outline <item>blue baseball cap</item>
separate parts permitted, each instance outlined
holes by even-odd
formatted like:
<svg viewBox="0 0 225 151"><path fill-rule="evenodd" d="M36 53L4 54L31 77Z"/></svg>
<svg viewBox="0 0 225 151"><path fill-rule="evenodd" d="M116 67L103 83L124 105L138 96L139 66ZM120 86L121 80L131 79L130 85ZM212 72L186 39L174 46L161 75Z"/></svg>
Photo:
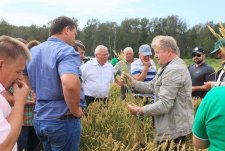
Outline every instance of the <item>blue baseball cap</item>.
<svg viewBox="0 0 225 151"><path fill-rule="evenodd" d="M151 56L152 54L150 46L148 44L144 44L139 47L139 52L144 56L149 56L147 55Z"/></svg>

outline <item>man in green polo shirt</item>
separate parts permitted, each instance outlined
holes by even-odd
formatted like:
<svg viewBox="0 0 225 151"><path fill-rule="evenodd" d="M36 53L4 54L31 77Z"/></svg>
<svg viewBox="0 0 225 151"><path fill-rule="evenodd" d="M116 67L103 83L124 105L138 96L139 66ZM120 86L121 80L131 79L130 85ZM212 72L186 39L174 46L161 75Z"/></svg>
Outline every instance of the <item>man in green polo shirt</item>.
<svg viewBox="0 0 225 151"><path fill-rule="evenodd" d="M216 150L221 151L225 149L225 124L224 126L225 120L225 103L224 99L225 87L221 86L222 87L217 87L208 92L206 96L205 96L198 109L195 118L193 128L193 140L194 146L198 149L210 148L209 149L209 151L214 151Z"/></svg>

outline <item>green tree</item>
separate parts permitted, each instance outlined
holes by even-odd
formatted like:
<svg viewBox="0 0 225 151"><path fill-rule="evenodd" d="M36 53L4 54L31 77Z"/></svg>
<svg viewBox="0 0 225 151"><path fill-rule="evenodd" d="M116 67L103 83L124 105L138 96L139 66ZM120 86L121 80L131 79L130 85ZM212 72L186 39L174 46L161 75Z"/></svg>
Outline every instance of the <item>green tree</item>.
<svg viewBox="0 0 225 151"><path fill-rule="evenodd" d="M166 17L168 18L153 18L150 23L150 27L151 35L152 38L156 36L157 35L168 35L173 37L176 39L181 52L181 55L184 56L185 56L185 50L187 49L185 33L188 31L187 26L185 22L181 20L178 16L174 15L170 16Z"/></svg>
<svg viewBox="0 0 225 151"><path fill-rule="evenodd" d="M12 26L7 22L3 19L1 19L0 24L0 35L10 35L12 28Z"/></svg>
<svg viewBox="0 0 225 151"><path fill-rule="evenodd" d="M140 20L139 18L131 19L127 19L126 17L126 19L122 21L121 26L119 29L119 32L117 34L118 39L117 42L120 49L123 49L128 46L132 47L134 50L134 54L137 55L139 45L140 45L139 41L140 37L140 28L141 30Z"/></svg>
<svg viewBox="0 0 225 151"><path fill-rule="evenodd" d="M95 19L91 19L89 20L88 20L86 25L85 26L83 30L84 34L84 38L83 40L86 46L87 50L86 49L86 54L92 56L94 55L94 49L95 49L97 45L96 40L97 42L97 34L99 23L99 21Z"/></svg>

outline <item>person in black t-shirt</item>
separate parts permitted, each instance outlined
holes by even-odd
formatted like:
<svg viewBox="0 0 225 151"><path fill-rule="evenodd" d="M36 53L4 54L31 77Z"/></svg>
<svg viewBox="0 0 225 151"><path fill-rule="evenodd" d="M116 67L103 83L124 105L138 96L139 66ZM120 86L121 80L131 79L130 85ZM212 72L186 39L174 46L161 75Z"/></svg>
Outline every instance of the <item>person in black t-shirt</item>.
<svg viewBox="0 0 225 151"><path fill-rule="evenodd" d="M201 98L203 98L206 94L208 90L205 86L204 88L204 82L210 81L214 81L215 79L215 71L213 67L206 63L205 62L205 58L206 56L205 51L204 49L200 47L196 47L192 52L192 56L193 60L194 63L189 66L188 69L190 73L192 81L192 97Z"/></svg>

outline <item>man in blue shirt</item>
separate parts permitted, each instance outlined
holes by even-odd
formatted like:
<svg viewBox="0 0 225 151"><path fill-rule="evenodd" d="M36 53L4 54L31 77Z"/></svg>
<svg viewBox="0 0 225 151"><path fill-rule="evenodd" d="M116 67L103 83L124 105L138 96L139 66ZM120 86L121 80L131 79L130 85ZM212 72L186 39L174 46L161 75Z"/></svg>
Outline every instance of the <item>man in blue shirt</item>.
<svg viewBox="0 0 225 151"><path fill-rule="evenodd" d="M36 102L34 118L34 126L37 134L42 142L45 151L53 151L57 150L66 151L75 151L79 150L81 127L80 118L82 115L82 107L85 107L82 97L80 100L81 88L81 83L80 79L81 73L79 68L80 64L80 60L79 53L76 52L72 46L73 41L77 32L76 24L69 18L64 16L62 16L53 20L49 31L50 35L47 41L31 49L32 61L27 64L27 71L32 87L36 94Z"/></svg>

